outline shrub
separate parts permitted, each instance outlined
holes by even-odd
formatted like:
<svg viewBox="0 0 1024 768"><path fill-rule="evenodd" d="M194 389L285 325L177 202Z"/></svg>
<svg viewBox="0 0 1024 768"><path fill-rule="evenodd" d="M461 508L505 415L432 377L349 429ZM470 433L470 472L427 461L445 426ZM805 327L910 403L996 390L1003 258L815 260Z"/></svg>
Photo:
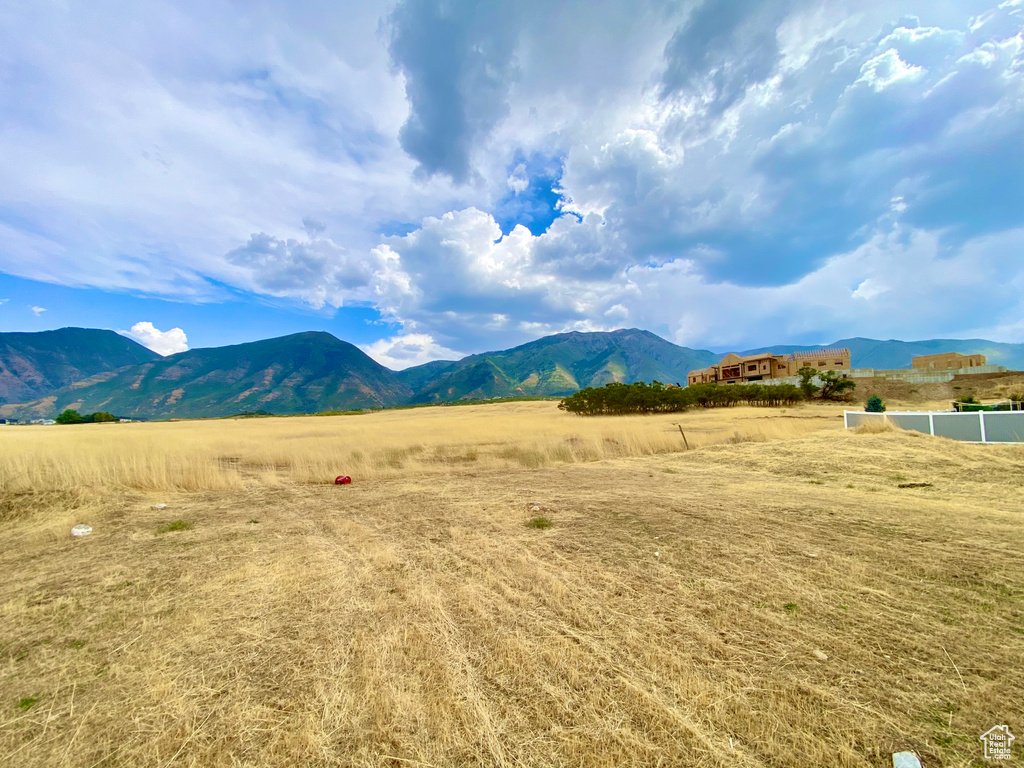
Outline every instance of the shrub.
<svg viewBox="0 0 1024 768"><path fill-rule="evenodd" d="M973 395L966 395L958 398L956 402L967 404L979 404Z"/></svg>
<svg viewBox="0 0 1024 768"><path fill-rule="evenodd" d="M66 409L56 417L55 421L59 424L71 424L82 423L83 419L79 413L75 410L70 409Z"/></svg>
<svg viewBox="0 0 1024 768"><path fill-rule="evenodd" d="M876 396L871 396L868 400L865 409L866 412L879 413L885 412L886 409L880 397Z"/></svg>

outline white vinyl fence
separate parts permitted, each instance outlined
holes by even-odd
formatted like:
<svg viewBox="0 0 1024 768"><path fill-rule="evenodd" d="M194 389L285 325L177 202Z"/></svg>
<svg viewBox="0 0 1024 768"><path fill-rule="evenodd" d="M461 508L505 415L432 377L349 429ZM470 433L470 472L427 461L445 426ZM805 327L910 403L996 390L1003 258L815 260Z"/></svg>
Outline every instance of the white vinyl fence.
<svg viewBox="0 0 1024 768"><path fill-rule="evenodd" d="M959 413L949 412L899 412L873 413L858 411L844 411L844 424L847 429L871 423L887 423L900 428L967 442L986 443L1024 443L1024 412L996 411L984 411Z"/></svg>

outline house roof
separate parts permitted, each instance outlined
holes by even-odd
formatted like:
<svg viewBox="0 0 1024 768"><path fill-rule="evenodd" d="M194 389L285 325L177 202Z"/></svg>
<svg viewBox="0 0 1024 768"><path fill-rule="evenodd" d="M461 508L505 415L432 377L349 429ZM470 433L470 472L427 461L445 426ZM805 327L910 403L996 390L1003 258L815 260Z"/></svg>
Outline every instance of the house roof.
<svg viewBox="0 0 1024 768"><path fill-rule="evenodd" d="M791 357L820 357L843 356L849 356L850 353L848 348L824 348L824 349L796 352L792 353Z"/></svg>
<svg viewBox="0 0 1024 768"><path fill-rule="evenodd" d="M814 357L831 357L835 356L848 357L850 353L848 348L825 348L821 349L782 354L774 354L766 352L744 356L740 356L735 353L729 353L719 362L718 366L770 359L789 360L802 359Z"/></svg>
<svg viewBox="0 0 1024 768"><path fill-rule="evenodd" d="M825 349L809 349L805 352L791 352L787 354L778 355L788 360L792 360L798 357L850 357L850 350L845 347L829 347Z"/></svg>

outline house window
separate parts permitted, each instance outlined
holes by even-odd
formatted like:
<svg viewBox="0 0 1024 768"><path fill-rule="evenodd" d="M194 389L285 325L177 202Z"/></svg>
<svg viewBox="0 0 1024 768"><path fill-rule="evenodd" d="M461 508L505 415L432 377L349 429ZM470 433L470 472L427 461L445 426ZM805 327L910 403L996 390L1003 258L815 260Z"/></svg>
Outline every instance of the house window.
<svg viewBox="0 0 1024 768"><path fill-rule="evenodd" d="M844 361L835 361L835 365L840 366L844 364Z"/></svg>
<svg viewBox="0 0 1024 768"><path fill-rule="evenodd" d="M757 365L755 364L749 364L747 368L748 371L756 371L757 369Z"/></svg>
<svg viewBox="0 0 1024 768"><path fill-rule="evenodd" d="M818 366L820 367L824 367L826 364L826 362L824 361L818 361Z"/></svg>

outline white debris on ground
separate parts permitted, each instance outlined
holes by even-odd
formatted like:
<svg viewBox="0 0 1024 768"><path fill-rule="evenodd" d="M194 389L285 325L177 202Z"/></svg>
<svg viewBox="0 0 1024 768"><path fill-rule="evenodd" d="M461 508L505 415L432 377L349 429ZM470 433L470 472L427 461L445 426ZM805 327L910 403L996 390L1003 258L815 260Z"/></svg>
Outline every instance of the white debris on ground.
<svg viewBox="0 0 1024 768"><path fill-rule="evenodd" d="M899 752L892 755L893 763L893 768L922 768L922 765L918 757L912 752Z"/></svg>
<svg viewBox="0 0 1024 768"><path fill-rule="evenodd" d="M84 524L80 524L74 526L71 530L71 535L77 537L84 536L88 535L92 533L92 527Z"/></svg>

